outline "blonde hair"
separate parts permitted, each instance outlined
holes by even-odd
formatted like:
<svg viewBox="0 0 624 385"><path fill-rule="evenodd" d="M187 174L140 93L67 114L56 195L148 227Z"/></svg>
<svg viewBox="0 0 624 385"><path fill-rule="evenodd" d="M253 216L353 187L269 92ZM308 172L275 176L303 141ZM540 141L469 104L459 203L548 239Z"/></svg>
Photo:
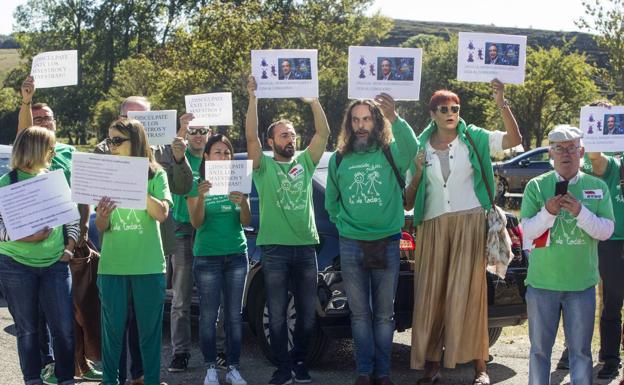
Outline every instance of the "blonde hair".
<svg viewBox="0 0 624 385"><path fill-rule="evenodd" d="M46 168L48 165L48 155L54 148L56 141L54 132L43 127L37 126L32 126L25 129L18 134L13 145L11 163L11 169L32 169L37 167Z"/></svg>

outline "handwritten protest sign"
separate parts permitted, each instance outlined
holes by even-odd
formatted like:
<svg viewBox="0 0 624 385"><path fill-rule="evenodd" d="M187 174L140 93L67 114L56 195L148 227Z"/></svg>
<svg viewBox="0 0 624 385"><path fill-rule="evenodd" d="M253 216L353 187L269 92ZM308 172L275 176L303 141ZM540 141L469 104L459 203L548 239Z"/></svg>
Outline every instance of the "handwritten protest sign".
<svg viewBox="0 0 624 385"><path fill-rule="evenodd" d="M349 50L348 69L348 94L350 99L371 99L382 92L390 95L396 100L418 100L420 88L422 50L418 48L400 48L351 46Z"/></svg>
<svg viewBox="0 0 624 385"><path fill-rule="evenodd" d="M602 107L596 107L586 106L581 109L580 124L580 129L584 132L583 144L587 152L616 152L624 150L624 106Z"/></svg>
<svg viewBox="0 0 624 385"><path fill-rule="evenodd" d="M54 51L37 54L33 59L31 70L31 74L35 80L36 88L48 88L74 85L78 84L78 63L76 50L68 50L66 51Z"/></svg>
<svg viewBox="0 0 624 385"><path fill-rule="evenodd" d="M221 195L236 191L248 194L251 192L251 188L253 164L252 160L233 160L231 161L211 161L205 162L205 179L211 182L212 186L209 191L209 195Z"/></svg>
<svg viewBox="0 0 624 385"><path fill-rule="evenodd" d="M233 125L232 100L232 94L229 92L213 93L191 95L186 95L185 100L186 112L194 114L194 118L190 123L191 126Z"/></svg>
<svg viewBox="0 0 624 385"><path fill-rule="evenodd" d="M496 77L503 83L516 84L523 84L525 75L526 53L526 36L459 32L457 64L457 79L461 81L482 82L489 82Z"/></svg>
<svg viewBox="0 0 624 385"><path fill-rule="evenodd" d="M255 78L258 87L255 94L259 98L282 98L303 97L314 98L318 97L318 79L317 50L251 50L252 73Z"/></svg>
<svg viewBox="0 0 624 385"><path fill-rule="evenodd" d="M177 125L176 121L177 115L177 110L161 110L159 111L128 111L128 117L140 121L145 128L150 146L151 145L162 145L171 144L177 133Z"/></svg>
<svg viewBox="0 0 624 385"><path fill-rule="evenodd" d="M25 180L0 188L0 213L11 240L17 240L29 236L47 227L53 228L79 219L80 215L75 204L71 200L71 194L62 169Z"/></svg>
<svg viewBox="0 0 624 385"><path fill-rule="evenodd" d="M118 156L75 152L72 157L71 192L72 200L77 203L96 205L104 196L111 198L119 208L138 209L146 209L147 205L148 158Z"/></svg>

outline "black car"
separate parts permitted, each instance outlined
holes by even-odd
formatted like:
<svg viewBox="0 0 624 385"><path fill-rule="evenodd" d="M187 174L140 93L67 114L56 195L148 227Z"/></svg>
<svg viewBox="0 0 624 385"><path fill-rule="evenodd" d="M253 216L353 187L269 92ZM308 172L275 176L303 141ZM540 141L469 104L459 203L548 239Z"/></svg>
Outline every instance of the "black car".
<svg viewBox="0 0 624 385"><path fill-rule="evenodd" d="M313 202L317 229L321 243L317 246L318 264L318 300L316 305L317 323L308 358L309 363L320 360L332 338L351 338L351 333L348 302L344 289L340 270L339 237L335 225L331 222L324 207L325 191L328 169L328 163L331 153L327 152L322 158L313 177ZM525 290L524 281L527 270L527 260L521 249L522 234L517 220L512 214L508 214L508 229L513 241L515 258L510 265L505 281L490 273L487 274L488 292L489 331L490 345L494 344L500 335L502 327L523 324L527 316L524 298ZM259 209L257 192L253 186L250 198L251 205L252 223L245 230L247 238L250 268L245 287L243 310L243 318L257 338L263 352L268 360L275 361L270 349L268 314L261 261L261 250L255 243L259 221ZM411 327L413 306L413 255L415 247L411 212L405 212L405 225L402 233L400 274L395 304L395 322L397 331L403 331ZM296 316L294 301L291 295L288 308L288 328L290 349ZM192 302L192 316L197 317L199 313L199 301L195 295ZM170 309L171 293L168 289L166 311ZM236 159L245 159L247 154L236 154Z"/></svg>
<svg viewBox="0 0 624 385"><path fill-rule="evenodd" d="M553 168L550 162L548 147L540 147L529 151L503 162L497 162L493 164L494 175L497 180L497 201L499 205L503 205L506 197L521 196L515 194L522 194L528 181L537 176L552 170Z"/></svg>

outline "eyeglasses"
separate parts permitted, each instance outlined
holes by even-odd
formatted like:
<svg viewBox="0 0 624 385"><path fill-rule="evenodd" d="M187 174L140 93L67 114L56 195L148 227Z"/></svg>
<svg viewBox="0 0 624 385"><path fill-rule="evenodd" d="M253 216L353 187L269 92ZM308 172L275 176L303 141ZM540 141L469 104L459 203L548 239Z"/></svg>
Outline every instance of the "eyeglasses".
<svg viewBox="0 0 624 385"><path fill-rule="evenodd" d="M54 122L55 120L53 116L40 116L42 117L37 117L33 118L33 123L36 124L40 124L46 122Z"/></svg>
<svg viewBox="0 0 624 385"><path fill-rule="evenodd" d="M437 111L443 114L447 114L449 112L449 106L437 106ZM450 110L452 114L457 114L460 110L460 105L452 105L451 107L450 105Z"/></svg>
<svg viewBox="0 0 624 385"><path fill-rule="evenodd" d="M210 129L206 128L200 128L196 129L189 129L187 130L187 134L192 136L196 135L200 135L202 136L207 135L210 131Z"/></svg>
<svg viewBox="0 0 624 385"><path fill-rule="evenodd" d="M287 133L283 133L278 136L282 139L286 139L291 138L293 140L297 140L298 136L295 134Z"/></svg>
<svg viewBox="0 0 624 385"><path fill-rule="evenodd" d="M121 145L125 142L130 140L130 138L118 137L114 137L110 138L106 138L106 142L109 147L111 146L116 147L120 146Z"/></svg>
<svg viewBox="0 0 624 385"><path fill-rule="evenodd" d="M561 147L563 146L552 146L551 148L554 152L558 154L562 154L566 153L569 154L573 154L577 152L581 147L579 146Z"/></svg>

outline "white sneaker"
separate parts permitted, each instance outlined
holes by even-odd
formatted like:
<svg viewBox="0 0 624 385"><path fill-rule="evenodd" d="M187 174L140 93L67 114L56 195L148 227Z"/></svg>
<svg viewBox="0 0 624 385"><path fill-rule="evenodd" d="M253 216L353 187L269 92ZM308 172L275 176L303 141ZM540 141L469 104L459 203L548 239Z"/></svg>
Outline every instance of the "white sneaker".
<svg viewBox="0 0 624 385"><path fill-rule="evenodd" d="M212 366L207 370L206 375L204 381L204 385L220 385L219 383L218 374L215 366Z"/></svg>
<svg viewBox="0 0 624 385"><path fill-rule="evenodd" d="M247 385L247 383L242 377L238 370L233 366L229 366L228 369L225 380L226 380L226 383L233 385Z"/></svg>

